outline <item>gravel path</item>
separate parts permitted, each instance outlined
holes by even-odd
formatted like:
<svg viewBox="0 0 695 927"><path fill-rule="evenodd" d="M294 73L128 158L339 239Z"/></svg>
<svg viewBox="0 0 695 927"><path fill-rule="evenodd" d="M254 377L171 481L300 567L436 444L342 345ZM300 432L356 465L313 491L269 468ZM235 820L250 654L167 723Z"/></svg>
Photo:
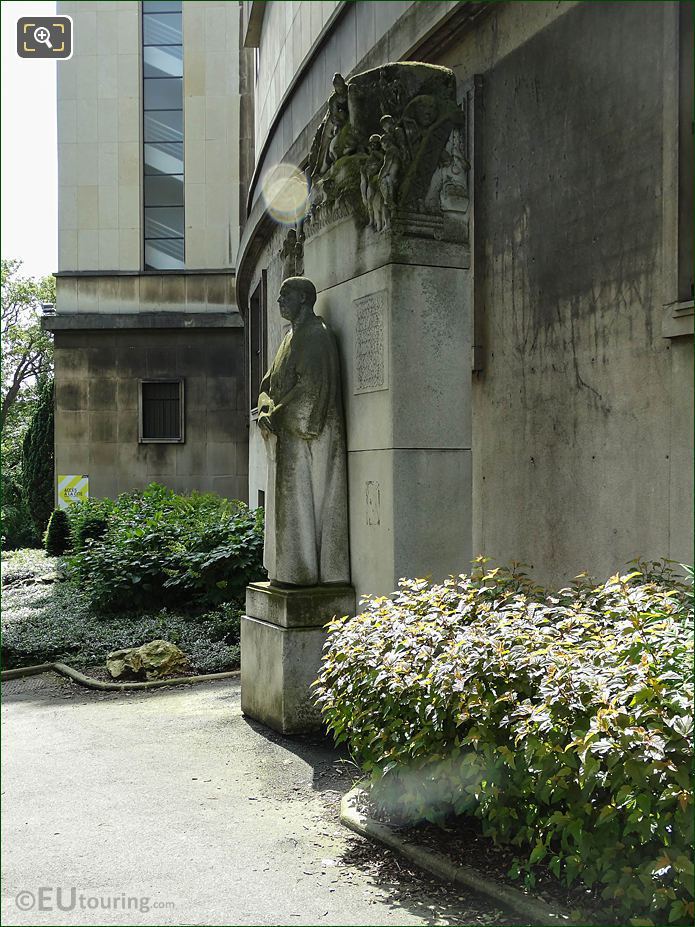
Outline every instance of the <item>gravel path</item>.
<svg viewBox="0 0 695 927"><path fill-rule="evenodd" d="M338 823L338 799L351 787L354 768L322 737L285 738L244 719L240 711L238 681L211 683L190 688L129 693L92 693L52 674L4 683L2 781L3 803L3 924L266 925L497 925L522 923L480 897L464 896L413 870L395 855L352 834Z"/></svg>

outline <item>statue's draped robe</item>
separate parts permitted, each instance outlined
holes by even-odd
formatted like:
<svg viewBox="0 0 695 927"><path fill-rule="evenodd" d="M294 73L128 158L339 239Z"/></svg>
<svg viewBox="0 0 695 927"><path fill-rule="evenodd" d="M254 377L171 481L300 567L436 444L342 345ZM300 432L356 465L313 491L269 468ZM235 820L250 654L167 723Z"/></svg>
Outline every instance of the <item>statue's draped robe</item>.
<svg viewBox="0 0 695 927"><path fill-rule="evenodd" d="M263 430L267 453L268 471L266 494L264 564L271 580L305 586L349 581L349 562L345 433L338 352L333 335L321 319L313 314L283 338L272 365L262 382L258 405L259 413L271 410L274 435Z"/></svg>

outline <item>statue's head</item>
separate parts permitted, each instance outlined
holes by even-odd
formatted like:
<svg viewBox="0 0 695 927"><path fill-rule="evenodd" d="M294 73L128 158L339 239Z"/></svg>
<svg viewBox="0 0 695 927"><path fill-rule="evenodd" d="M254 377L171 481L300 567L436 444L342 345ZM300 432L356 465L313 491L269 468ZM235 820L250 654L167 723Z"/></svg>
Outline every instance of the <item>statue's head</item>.
<svg viewBox="0 0 695 927"><path fill-rule="evenodd" d="M282 282L278 297L278 303L281 316L291 322L297 321L304 315L313 313L313 307L316 301L317 295L315 287L310 279L303 277L289 277Z"/></svg>

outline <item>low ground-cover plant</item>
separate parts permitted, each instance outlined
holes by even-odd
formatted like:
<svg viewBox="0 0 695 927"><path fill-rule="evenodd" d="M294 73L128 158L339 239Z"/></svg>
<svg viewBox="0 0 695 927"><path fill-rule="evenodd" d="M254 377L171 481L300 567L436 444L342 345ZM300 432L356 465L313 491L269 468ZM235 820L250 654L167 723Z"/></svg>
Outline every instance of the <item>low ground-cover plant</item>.
<svg viewBox="0 0 695 927"><path fill-rule="evenodd" d="M192 669L200 674L236 669L239 665L239 629L241 610L236 604L224 603L212 609L185 613L164 609L146 613L99 616L80 591L64 583L46 585L31 582L31 578L54 570L58 562L49 558L18 556L3 561L2 634L2 669L62 660L81 668L105 664L107 654L118 649L139 646L161 637L178 645L188 657Z"/></svg>
<svg viewBox="0 0 695 927"><path fill-rule="evenodd" d="M578 880L601 889L602 897L620 917L633 917L636 924L693 922L692 812L693 617L689 589L674 580L667 569L644 565L595 587L582 576L571 587L549 595L516 571L489 570L482 560L474 573L434 586L424 580L403 580L393 596L367 599L359 616L333 622L316 691L326 722L338 741L346 741L363 769L371 774L375 803L397 815L437 820L451 813L475 815L493 840L518 847L518 860L512 875L523 874L528 885L534 885L534 865L542 863L569 885Z"/></svg>
<svg viewBox="0 0 695 927"><path fill-rule="evenodd" d="M47 556L44 550L36 548L20 548L15 550L3 551L1 557L1 578L3 587L33 580L40 576L55 572L57 563L55 559Z"/></svg>
<svg viewBox="0 0 695 927"><path fill-rule="evenodd" d="M109 505L100 500L87 502L70 510L74 551L68 562L71 576L93 605L102 611L190 605L211 607L220 603L241 601L246 584L264 577L262 564L263 530L262 510L250 511L244 503L229 501L213 494L180 495L153 483L145 491L125 493Z"/></svg>

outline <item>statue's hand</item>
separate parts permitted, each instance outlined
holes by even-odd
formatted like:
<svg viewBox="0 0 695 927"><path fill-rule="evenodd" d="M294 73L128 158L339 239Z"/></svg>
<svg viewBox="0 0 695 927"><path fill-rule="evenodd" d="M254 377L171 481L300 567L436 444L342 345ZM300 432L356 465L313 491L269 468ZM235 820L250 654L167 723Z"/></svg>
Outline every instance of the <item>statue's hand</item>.
<svg viewBox="0 0 695 927"><path fill-rule="evenodd" d="M263 433L271 434L275 434L275 430L272 423L270 412L261 412L258 417L257 424Z"/></svg>

